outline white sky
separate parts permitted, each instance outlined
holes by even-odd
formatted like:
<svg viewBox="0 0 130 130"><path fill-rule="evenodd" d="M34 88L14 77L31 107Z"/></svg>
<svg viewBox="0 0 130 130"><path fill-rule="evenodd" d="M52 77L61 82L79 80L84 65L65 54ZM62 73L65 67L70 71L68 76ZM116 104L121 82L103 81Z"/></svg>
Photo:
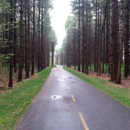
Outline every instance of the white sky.
<svg viewBox="0 0 130 130"><path fill-rule="evenodd" d="M51 23L53 24L51 24L53 27L56 33L59 46L61 45L66 34L65 29L65 23L70 12L71 12L70 1L72 0L53 0L53 3L52 1L54 9L51 11Z"/></svg>

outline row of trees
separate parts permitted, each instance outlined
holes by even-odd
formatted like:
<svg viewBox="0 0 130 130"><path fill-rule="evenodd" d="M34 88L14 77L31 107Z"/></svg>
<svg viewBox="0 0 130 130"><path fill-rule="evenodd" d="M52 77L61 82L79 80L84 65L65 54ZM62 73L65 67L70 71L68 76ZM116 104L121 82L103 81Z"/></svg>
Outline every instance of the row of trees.
<svg viewBox="0 0 130 130"><path fill-rule="evenodd" d="M122 73L125 78L129 77L130 71L130 50L129 46L130 46L129 40L130 32L129 34L130 22L130 0L72 0L71 4L72 8L72 15L68 17L66 24L67 35L64 40L62 48L59 53L60 53L60 60L62 64L66 64L70 67L73 65L75 69L84 73L89 74L89 70L94 69L98 76L107 71L110 73L110 80L116 83L121 83L121 68L123 65L124 69Z"/></svg>
<svg viewBox="0 0 130 130"><path fill-rule="evenodd" d="M56 43L56 36L50 22L50 10L52 9L52 5L51 0L3 0L1 1L0 2L0 60L4 65L6 64L9 68L9 82L8 86L12 88L13 86L13 74L18 73L17 77L18 81L22 81L23 78L29 78L31 74L32 76L37 68L37 72L39 72L49 65L49 60L52 43ZM23 70L25 73L25 77L23 77Z"/></svg>

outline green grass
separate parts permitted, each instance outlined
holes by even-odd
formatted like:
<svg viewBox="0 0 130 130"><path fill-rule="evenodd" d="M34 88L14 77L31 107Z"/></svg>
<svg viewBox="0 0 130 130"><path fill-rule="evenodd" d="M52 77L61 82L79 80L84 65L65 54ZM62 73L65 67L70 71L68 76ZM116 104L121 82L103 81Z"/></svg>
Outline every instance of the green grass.
<svg viewBox="0 0 130 130"><path fill-rule="evenodd" d="M90 84L91 84L97 88L110 96L116 100L117 100L123 104L129 107L130 107L130 88L124 87L120 87L120 86L110 82L108 82L97 77L94 77L80 73L72 69L68 68L65 66L64 65L64 69L68 71L82 79Z"/></svg>
<svg viewBox="0 0 130 130"><path fill-rule="evenodd" d="M41 72L37 74L36 78L29 79L22 82L16 87L0 95L0 130L14 130L15 128L15 127L20 120L22 116L23 116L30 105L37 94L40 90L49 74L51 70L51 67L49 67L47 68Z"/></svg>

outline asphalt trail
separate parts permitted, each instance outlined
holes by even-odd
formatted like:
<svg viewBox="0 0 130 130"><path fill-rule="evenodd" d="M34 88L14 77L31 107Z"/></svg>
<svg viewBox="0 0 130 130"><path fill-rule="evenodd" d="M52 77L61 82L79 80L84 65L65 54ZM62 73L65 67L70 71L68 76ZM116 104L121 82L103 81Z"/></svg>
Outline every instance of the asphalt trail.
<svg viewBox="0 0 130 130"><path fill-rule="evenodd" d="M50 75L47 80L37 97L35 99L29 110L28 110L23 119L16 129L17 130L130 130L130 108L128 108L97 89L91 85L82 80L70 73L64 70L61 66L56 66L58 67L53 68Z"/></svg>

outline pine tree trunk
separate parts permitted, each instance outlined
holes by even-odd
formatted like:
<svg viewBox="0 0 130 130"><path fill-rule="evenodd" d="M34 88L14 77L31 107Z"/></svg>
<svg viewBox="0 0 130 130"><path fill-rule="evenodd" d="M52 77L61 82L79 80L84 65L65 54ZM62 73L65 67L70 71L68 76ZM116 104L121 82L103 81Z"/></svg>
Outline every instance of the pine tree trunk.
<svg viewBox="0 0 130 130"><path fill-rule="evenodd" d="M25 44L24 42L25 46L25 69L26 73L25 71L26 75L25 73L25 78L29 78L27 76L27 70L28 72L27 68L28 69L27 65L28 67L27 63L28 59L28 51L27 53L28 49L28 37L27 36L28 32L27 19L27 0L25 0Z"/></svg>
<svg viewBox="0 0 130 130"><path fill-rule="evenodd" d="M125 29L125 39L124 52L125 53L124 58L124 77L127 78L129 73L129 58L130 60L129 55L129 0L127 0L126 5L126 16Z"/></svg>
<svg viewBox="0 0 130 130"><path fill-rule="evenodd" d="M98 35L97 37L98 33L98 21L97 23L98 19L98 5L97 0L96 1L96 6L95 4L96 8L95 6L96 10L95 12L96 12L95 25L95 40L94 53L94 71L97 72L97 45Z"/></svg>
<svg viewBox="0 0 130 130"><path fill-rule="evenodd" d="M40 64L41 60L41 56L40 58L41 54L40 55L41 51L41 49L40 51L41 47L41 37L40 24L40 17L41 13L40 15L40 10L41 6L40 8L41 2L40 0L38 2L39 13L38 16L38 66L37 64L38 68L38 72L42 71L41 70L41 62Z"/></svg>
<svg viewBox="0 0 130 130"><path fill-rule="evenodd" d="M75 34L76 29L75 29L75 26L76 26L74 22L74 29L73 30L74 30L74 68L76 70L76 34ZM64 60L63 60L63 64L64 64ZM63 59L63 58L62 58Z"/></svg>
<svg viewBox="0 0 130 130"><path fill-rule="evenodd" d="M85 48L84 49L85 42L85 29L84 31L85 27L84 18L85 16L84 11L85 7L84 9L85 3L85 2L86 1L82 0L82 38L81 42L82 48L82 73L84 73L84 62L85 58L84 60L85 54L84 56Z"/></svg>
<svg viewBox="0 0 130 130"><path fill-rule="evenodd" d="M42 6L41 19L41 70L45 69L44 68L44 64L43 66L45 58L43 54L44 50L42 49L44 49L43 44L44 46L44 32L43 34L44 26L43 21L44 19L43 14L44 16L43 3L42 1Z"/></svg>
<svg viewBox="0 0 130 130"><path fill-rule="evenodd" d="M23 54L24 50L23 52L24 37L24 31L23 18L23 0L20 0L20 47L19 60L19 71L18 78L18 82L22 81L22 76L23 62L23 56L24 52Z"/></svg>
<svg viewBox="0 0 130 130"><path fill-rule="evenodd" d="M29 78L30 66L30 52L29 54L30 46L30 5L29 4L30 0L28 0L27 3L27 18L28 16L27 21L28 19L27 23L27 27L28 25L27 30L27 40L26 53L27 57L26 55L27 58L26 59L26 71L25 78Z"/></svg>
<svg viewBox="0 0 130 130"><path fill-rule="evenodd" d="M85 37L84 35L85 39L84 38L85 42L85 48L84 46L85 52L84 51L85 55L85 59L84 57L85 63L85 74L88 74L89 72L88 68L89 60L88 55L89 57L88 52L89 48L88 50L89 39L89 35L88 37L89 31L89 26L88 22L89 20L88 16L89 12L89 5L88 7L89 3L88 5L88 0L86 2L85 8L86 8L85 24L85 31L84 29L85 32L84 33Z"/></svg>
<svg viewBox="0 0 130 130"><path fill-rule="evenodd" d="M114 48L113 53L114 55L113 59L114 57L114 62L113 60L114 64L113 79L112 79L115 83L119 84L117 83L121 83L121 71L120 73L121 69L121 52L120 48L119 33L119 25L118 20L119 22L118 13L118 0L112 0L112 26L113 24L112 29L112 39L114 44Z"/></svg>
<svg viewBox="0 0 130 130"><path fill-rule="evenodd" d="M80 7L81 8L80 4L81 4L80 0L78 0L78 9L79 7L78 12L78 71L80 71L80 59L81 61L80 52L80 48L81 50L80 45L80 40L81 42L80 37L80 9L81 11Z"/></svg>
<svg viewBox="0 0 130 130"><path fill-rule="evenodd" d="M32 48L32 62L31 75L34 75L34 67L35 63L34 65L35 59L35 1L37 0L33 0L33 35Z"/></svg>
<svg viewBox="0 0 130 130"><path fill-rule="evenodd" d="M13 59L14 69L14 73L16 73L17 69L17 65L16 67L17 61L16 62L17 59L17 53L16 49L17 45L17 41L15 40L17 40L16 29L16 24L17 26L16 21L16 0L14 0L14 11L13 15L14 23L14 48L13 52L14 54Z"/></svg>
<svg viewBox="0 0 130 130"><path fill-rule="evenodd" d="M54 60L54 42L52 42L52 66L53 68Z"/></svg>
<svg viewBox="0 0 130 130"><path fill-rule="evenodd" d="M13 0L11 0L10 3L11 6L10 11L11 9L10 18L10 22L9 35L10 49L10 53L14 54L13 53ZM9 76L9 82L8 87L11 87L12 89L13 85L13 57L10 58L10 63Z"/></svg>

